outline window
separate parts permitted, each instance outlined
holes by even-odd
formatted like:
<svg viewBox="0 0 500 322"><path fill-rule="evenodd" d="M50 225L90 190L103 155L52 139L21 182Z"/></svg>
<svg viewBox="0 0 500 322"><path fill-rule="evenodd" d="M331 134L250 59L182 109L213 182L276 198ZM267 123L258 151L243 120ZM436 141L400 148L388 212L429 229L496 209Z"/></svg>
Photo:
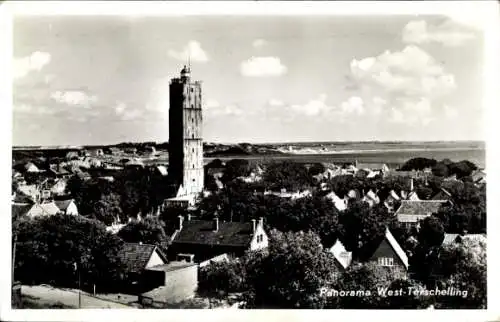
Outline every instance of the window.
<svg viewBox="0 0 500 322"><path fill-rule="evenodd" d="M191 108L194 108L194 106L195 105L191 104Z"/></svg>
<svg viewBox="0 0 500 322"><path fill-rule="evenodd" d="M190 88L190 91L193 92L195 90L192 88Z"/></svg>
<svg viewBox="0 0 500 322"><path fill-rule="evenodd" d="M392 258L380 257L382 258L378 258L378 265L383 266L394 266L394 259Z"/></svg>
<svg viewBox="0 0 500 322"><path fill-rule="evenodd" d="M193 163L193 168L194 170L195 166Z"/></svg>

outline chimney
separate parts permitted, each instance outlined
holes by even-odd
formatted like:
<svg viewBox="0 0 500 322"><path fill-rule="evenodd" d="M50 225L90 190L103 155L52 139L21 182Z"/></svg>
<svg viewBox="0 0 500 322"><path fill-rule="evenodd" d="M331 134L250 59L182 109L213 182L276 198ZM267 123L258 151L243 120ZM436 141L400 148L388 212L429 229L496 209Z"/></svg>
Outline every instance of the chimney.
<svg viewBox="0 0 500 322"><path fill-rule="evenodd" d="M216 216L213 220L213 231L217 232L219 229L219 218L217 217Z"/></svg>
<svg viewBox="0 0 500 322"><path fill-rule="evenodd" d="M253 234L254 232L255 234L256 228L256 219L252 219Z"/></svg>
<svg viewBox="0 0 500 322"><path fill-rule="evenodd" d="M410 180L410 192L414 190L414 181L412 177Z"/></svg>
<svg viewBox="0 0 500 322"><path fill-rule="evenodd" d="M191 214L187 214L187 220L190 221L191 219Z"/></svg>
<svg viewBox="0 0 500 322"><path fill-rule="evenodd" d="M263 228L263 217L260 217L259 220L259 226Z"/></svg>
<svg viewBox="0 0 500 322"><path fill-rule="evenodd" d="M181 230L183 226L183 221L184 219L182 215L180 215L178 216L179 220L179 223L178 230Z"/></svg>

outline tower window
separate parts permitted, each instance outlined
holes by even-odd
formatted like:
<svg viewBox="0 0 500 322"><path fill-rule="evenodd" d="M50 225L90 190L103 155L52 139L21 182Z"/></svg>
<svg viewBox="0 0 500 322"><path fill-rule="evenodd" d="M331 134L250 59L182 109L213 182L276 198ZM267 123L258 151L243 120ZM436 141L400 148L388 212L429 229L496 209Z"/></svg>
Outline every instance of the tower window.
<svg viewBox="0 0 500 322"><path fill-rule="evenodd" d="M190 91L193 92L194 91L193 88L190 88Z"/></svg>
<svg viewBox="0 0 500 322"><path fill-rule="evenodd" d="M192 138L194 139L194 134L192 134Z"/></svg>
<svg viewBox="0 0 500 322"><path fill-rule="evenodd" d="M193 163L193 168L194 170L195 166Z"/></svg>
<svg viewBox="0 0 500 322"><path fill-rule="evenodd" d="M192 118L192 122L194 123L194 118Z"/></svg>
<svg viewBox="0 0 500 322"><path fill-rule="evenodd" d="M191 104L191 108L194 108L194 106L195 105Z"/></svg>

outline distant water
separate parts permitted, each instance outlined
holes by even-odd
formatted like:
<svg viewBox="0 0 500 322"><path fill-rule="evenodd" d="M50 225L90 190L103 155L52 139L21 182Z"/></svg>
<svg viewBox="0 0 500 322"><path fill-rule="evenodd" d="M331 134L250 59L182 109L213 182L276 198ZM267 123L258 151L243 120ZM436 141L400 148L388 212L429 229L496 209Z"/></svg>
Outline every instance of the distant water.
<svg viewBox="0 0 500 322"><path fill-rule="evenodd" d="M215 159L225 160L238 158L257 161L262 160L292 160L302 162L329 162L333 163L354 162L385 163L393 167L398 166L412 158L419 157L432 158L438 160L449 159L453 161L469 160L484 169L485 165L485 142L471 141L463 141L459 142L313 142L260 144L264 146L278 148L282 153L262 155L232 155L205 158L205 163ZM152 163L166 162L168 160L163 158Z"/></svg>
<svg viewBox="0 0 500 322"><path fill-rule="evenodd" d="M432 158L438 160L448 159L455 161L468 160L476 164L481 168L485 168L485 146L484 142L472 141L466 141L462 142L318 142L304 143L272 144L285 154L261 156L244 156L238 158L253 159L288 159L306 162L329 162L336 163L357 161L363 162L386 163L392 165L400 165L412 158L419 157ZM222 159L229 159L232 157L225 157Z"/></svg>

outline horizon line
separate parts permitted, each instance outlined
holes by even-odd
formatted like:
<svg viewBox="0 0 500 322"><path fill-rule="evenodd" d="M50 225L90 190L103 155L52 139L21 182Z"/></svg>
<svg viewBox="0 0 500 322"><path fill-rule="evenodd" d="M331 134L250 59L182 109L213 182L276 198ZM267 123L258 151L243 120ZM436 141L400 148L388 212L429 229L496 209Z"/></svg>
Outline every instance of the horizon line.
<svg viewBox="0 0 500 322"><path fill-rule="evenodd" d="M456 140L357 140L325 141L303 140L305 141L281 141L267 142L261 141L257 142L247 141L227 142L219 141L203 141L203 144L239 145L241 144L262 145L267 145L271 144L282 145L299 144L310 143L319 144L326 143L330 144L339 143L449 143L455 143L457 142L464 143L468 142L473 143L486 143L486 140L468 140L458 139ZM117 143L101 144L65 144L43 145L16 145L12 144L12 148L73 148L96 147L111 147L123 144L133 144L154 143L155 145L169 143L169 141L146 141L122 141Z"/></svg>

